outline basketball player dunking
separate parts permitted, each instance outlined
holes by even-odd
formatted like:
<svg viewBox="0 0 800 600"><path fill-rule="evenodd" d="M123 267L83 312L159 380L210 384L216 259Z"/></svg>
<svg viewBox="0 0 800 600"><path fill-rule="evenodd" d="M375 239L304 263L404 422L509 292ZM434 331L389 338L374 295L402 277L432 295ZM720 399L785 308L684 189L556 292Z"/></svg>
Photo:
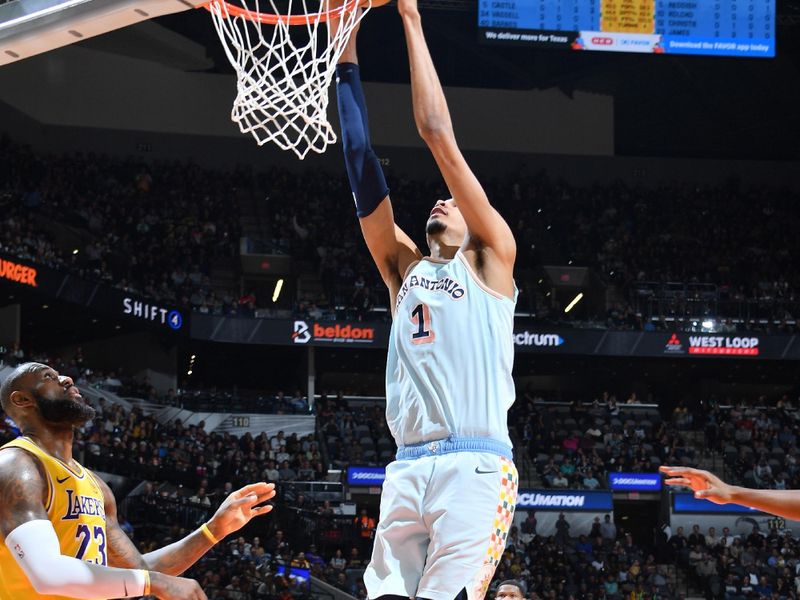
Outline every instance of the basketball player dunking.
<svg viewBox="0 0 800 600"><path fill-rule="evenodd" d="M0 600L32 600L68 598L90 599L135 597L150 595L167 600L205 600L206 596L195 581L177 577L204 555L215 543L245 525L255 516L269 512L270 506L257 506L275 496L273 484L259 483L247 486L230 495L207 524L180 541L142 556L117 523L115 498L106 483L72 459L73 428L93 418L95 412L84 400L70 378L61 376L46 364L26 363L18 367L0 386L0 403L3 409L19 426L22 436L0 448Z"/></svg>
<svg viewBox="0 0 800 600"><path fill-rule="evenodd" d="M397 459L387 467L372 558L364 576L369 598L392 597L452 600L457 597L479 600L484 596L503 550L517 495L517 477L507 425L507 412L515 398L513 379L513 317L517 292L513 280L516 245L509 226L493 207L457 146L446 101L426 44L415 0L398 0L409 53L414 117L419 131L435 159L453 198L435 202L427 221L426 232L430 255L426 257L394 222L388 187L369 139L367 114L357 63L355 34L351 37L337 67L338 102L346 166L364 239L389 290L393 317L386 374L387 422L398 446Z"/></svg>

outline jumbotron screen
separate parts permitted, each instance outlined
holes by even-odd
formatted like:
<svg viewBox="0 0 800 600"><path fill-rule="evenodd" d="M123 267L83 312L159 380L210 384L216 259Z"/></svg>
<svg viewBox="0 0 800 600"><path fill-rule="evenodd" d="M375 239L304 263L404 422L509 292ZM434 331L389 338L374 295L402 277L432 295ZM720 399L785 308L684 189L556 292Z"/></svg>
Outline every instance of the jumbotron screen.
<svg viewBox="0 0 800 600"><path fill-rule="evenodd" d="M482 42L491 43L561 47L575 50L754 57L775 57L775 0L478 0L479 35Z"/></svg>

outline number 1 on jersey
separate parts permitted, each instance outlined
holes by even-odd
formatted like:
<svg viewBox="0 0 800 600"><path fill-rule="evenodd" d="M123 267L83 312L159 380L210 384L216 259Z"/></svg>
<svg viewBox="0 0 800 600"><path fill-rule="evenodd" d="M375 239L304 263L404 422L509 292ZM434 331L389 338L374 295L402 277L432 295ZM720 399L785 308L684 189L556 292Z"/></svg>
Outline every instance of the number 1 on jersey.
<svg viewBox="0 0 800 600"><path fill-rule="evenodd" d="M431 328L429 307L425 304L421 303L414 307L410 316L412 323L417 326L417 331L412 334L412 344L424 344L433 342L435 339L435 335Z"/></svg>

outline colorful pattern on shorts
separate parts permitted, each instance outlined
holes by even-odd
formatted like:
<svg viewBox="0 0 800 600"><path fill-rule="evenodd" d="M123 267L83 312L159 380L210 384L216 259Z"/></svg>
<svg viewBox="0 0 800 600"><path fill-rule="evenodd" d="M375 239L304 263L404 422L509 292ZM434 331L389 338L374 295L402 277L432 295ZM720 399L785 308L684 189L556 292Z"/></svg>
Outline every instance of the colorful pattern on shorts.
<svg viewBox="0 0 800 600"><path fill-rule="evenodd" d="M507 538L513 518L518 491L518 472L512 461L501 457L501 471L502 477L497 509L490 538L486 559L475 580L472 592L469 596L470 600L481 600L485 595L498 564L504 553Z"/></svg>

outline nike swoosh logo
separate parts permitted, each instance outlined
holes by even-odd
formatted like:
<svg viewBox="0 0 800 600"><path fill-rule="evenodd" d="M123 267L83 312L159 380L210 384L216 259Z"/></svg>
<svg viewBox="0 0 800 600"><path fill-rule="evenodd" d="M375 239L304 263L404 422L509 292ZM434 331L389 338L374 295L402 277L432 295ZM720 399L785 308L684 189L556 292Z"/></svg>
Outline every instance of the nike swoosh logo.
<svg viewBox="0 0 800 600"><path fill-rule="evenodd" d="M495 473L499 472L496 470L492 470L486 471L480 470L477 466L475 469L475 473L478 474L488 474Z"/></svg>
<svg viewBox="0 0 800 600"><path fill-rule="evenodd" d="M124 581L123 580L124 588L124 592L125 596L128 596L127 585L128 584Z"/></svg>
<svg viewBox="0 0 800 600"><path fill-rule="evenodd" d="M69 476L66 477L62 479L58 478L57 479L58 484L61 484L68 480L71 477Z"/></svg>

